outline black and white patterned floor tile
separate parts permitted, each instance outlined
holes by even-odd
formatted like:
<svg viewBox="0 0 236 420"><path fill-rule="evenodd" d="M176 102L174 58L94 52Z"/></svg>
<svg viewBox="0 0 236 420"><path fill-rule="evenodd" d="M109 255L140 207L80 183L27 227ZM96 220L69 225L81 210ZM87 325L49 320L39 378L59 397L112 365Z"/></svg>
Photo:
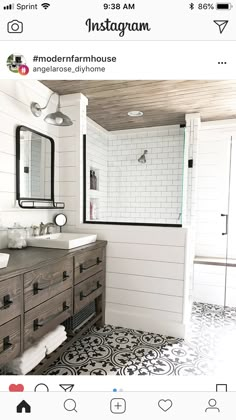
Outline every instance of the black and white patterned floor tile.
<svg viewBox="0 0 236 420"><path fill-rule="evenodd" d="M232 340L236 342L236 308L223 308L216 305L193 303L192 316L188 331L186 340L124 328L107 325L102 328L94 327L79 340L75 341L67 351L45 371L43 375L164 375L182 375L186 376L197 375L212 375L228 369L232 372L233 363Z"/></svg>

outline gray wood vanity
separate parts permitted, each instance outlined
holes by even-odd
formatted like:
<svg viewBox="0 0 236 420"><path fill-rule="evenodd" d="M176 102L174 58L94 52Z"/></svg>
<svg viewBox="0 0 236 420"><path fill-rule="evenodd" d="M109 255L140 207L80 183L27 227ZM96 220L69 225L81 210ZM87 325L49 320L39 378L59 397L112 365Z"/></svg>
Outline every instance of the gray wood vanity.
<svg viewBox="0 0 236 420"><path fill-rule="evenodd" d="M95 300L95 315L80 331L76 333L76 337L84 332L94 324L103 325L105 318L105 274L106 252L106 241L98 241L92 244L69 250L50 249L29 247L23 250L0 250L11 254L8 267L0 270L0 367L18 356L31 346L47 333L51 331L58 325L87 306ZM69 331L68 343L73 334ZM53 361L51 357L50 363Z"/></svg>

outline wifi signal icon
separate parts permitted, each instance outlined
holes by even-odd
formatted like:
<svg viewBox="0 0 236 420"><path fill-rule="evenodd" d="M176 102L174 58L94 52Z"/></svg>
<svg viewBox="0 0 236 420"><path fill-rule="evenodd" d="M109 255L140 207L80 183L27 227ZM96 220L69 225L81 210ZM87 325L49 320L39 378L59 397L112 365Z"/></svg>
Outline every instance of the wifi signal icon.
<svg viewBox="0 0 236 420"><path fill-rule="evenodd" d="M44 3L40 5L45 9L45 10L49 8L50 6L50 4L48 3Z"/></svg>

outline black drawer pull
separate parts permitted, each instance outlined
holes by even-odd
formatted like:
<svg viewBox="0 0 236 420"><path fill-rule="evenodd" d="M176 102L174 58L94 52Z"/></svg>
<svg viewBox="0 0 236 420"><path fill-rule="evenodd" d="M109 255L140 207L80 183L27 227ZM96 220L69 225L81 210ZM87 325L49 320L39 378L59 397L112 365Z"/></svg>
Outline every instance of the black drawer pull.
<svg viewBox="0 0 236 420"><path fill-rule="evenodd" d="M83 298L86 298L96 291L103 286L99 283L99 280L97 283L97 287L88 293L89 294L84 295L83 291L81 292L80 293L80 300L83 300Z"/></svg>
<svg viewBox="0 0 236 420"><path fill-rule="evenodd" d="M44 290L44 288L40 288L38 285L38 282L35 282L33 285L33 294L35 295L39 293L37 292Z"/></svg>
<svg viewBox="0 0 236 420"><path fill-rule="evenodd" d="M0 307L0 310L4 310L9 308L13 303L13 302L10 297L10 295L7 295L3 297L3 305L4 306Z"/></svg>
<svg viewBox="0 0 236 420"><path fill-rule="evenodd" d="M3 341L3 349L0 353L1 354L13 347L13 344L10 343L10 337L8 336L4 338Z"/></svg>
<svg viewBox="0 0 236 420"><path fill-rule="evenodd" d="M40 328L47 324L47 323L52 321L69 309L71 308L67 304L65 300L62 304L62 311L54 316L48 319L43 323L39 323L39 320L37 319L36 318L33 322L33 330L36 331Z"/></svg>
<svg viewBox="0 0 236 420"><path fill-rule="evenodd" d="M34 331L38 330L41 326L42 328L44 324L40 323L42 324L40 324L38 319L35 319L33 322L33 327Z"/></svg>
<svg viewBox="0 0 236 420"><path fill-rule="evenodd" d="M67 305L66 301L65 300L63 303L63 312L69 309L71 308Z"/></svg>
<svg viewBox="0 0 236 420"><path fill-rule="evenodd" d="M97 262L89 266L85 267L84 268L83 264L80 264L79 269L80 267L80 273L82 273L82 272L87 270L95 266L100 264L101 262L102 264L102 259L101 261L99 257L97 257L96 261Z"/></svg>
<svg viewBox="0 0 236 420"><path fill-rule="evenodd" d="M54 287L59 285L63 283L62 282L61 279L59 282L53 283L49 286L43 288L42 286L41 289L38 285L38 282L35 282L33 285L33 293L34 295L38 294L39 291L41 291L49 289L50 287ZM71 275L65 274L67 272L63 272L63 282L67 280L70 276Z"/></svg>

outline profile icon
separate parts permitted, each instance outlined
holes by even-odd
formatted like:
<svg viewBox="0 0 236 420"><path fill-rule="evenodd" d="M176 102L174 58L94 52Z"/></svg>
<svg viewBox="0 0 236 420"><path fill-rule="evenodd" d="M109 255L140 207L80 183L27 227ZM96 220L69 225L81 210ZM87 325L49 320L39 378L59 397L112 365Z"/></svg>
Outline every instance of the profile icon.
<svg viewBox="0 0 236 420"><path fill-rule="evenodd" d="M12 54L7 58L7 62L6 63L9 70L10 71L13 73L18 74L24 76L28 74L29 72L29 68L26 63L26 61L23 55L19 54Z"/></svg>
<svg viewBox="0 0 236 420"><path fill-rule="evenodd" d="M217 401L214 399L210 399L208 402L208 406L205 410L205 412L215 411L220 412L220 410L217 406Z"/></svg>

